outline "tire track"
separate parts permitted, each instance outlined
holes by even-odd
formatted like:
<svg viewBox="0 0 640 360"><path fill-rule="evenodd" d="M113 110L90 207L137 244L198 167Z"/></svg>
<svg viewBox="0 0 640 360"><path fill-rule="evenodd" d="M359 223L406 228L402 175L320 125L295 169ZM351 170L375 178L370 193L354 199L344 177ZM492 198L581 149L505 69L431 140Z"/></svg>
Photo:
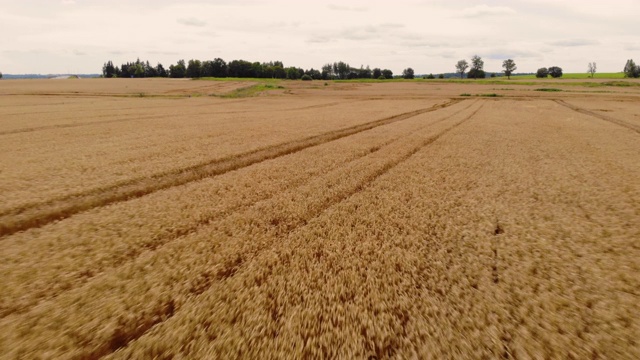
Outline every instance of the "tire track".
<svg viewBox="0 0 640 360"><path fill-rule="evenodd" d="M133 121L153 119L164 119L174 117L178 115L149 115L145 116L134 116L121 119L115 119L81 123L71 123L33 127L10 130L0 131L0 136L7 135L31 132L58 129L81 127L113 123ZM279 110L269 110L231 111L213 112L191 113L188 115L192 116L215 115L242 114L263 112L280 112L287 111L287 112L303 110L320 108L336 106L342 104L348 104L358 101L353 101L349 102L337 102L312 106ZM202 106L214 106L211 104L201 105ZM101 117L108 117L113 115L104 115ZM13 116L17 114L9 114Z"/></svg>
<svg viewBox="0 0 640 360"><path fill-rule="evenodd" d="M640 134L640 127L609 116L597 113L591 111L578 106L574 105L568 103L563 100L559 100L555 99L554 102L565 107L582 114L591 116L626 128L636 132Z"/></svg>
<svg viewBox="0 0 640 360"><path fill-rule="evenodd" d="M318 206L310 207L309 211L296 218L290 218L283 222L271 220L265 223L255 223L251 225L272 229L269 234L276 238L282 239L298 229L303 227L310 221L323 213L330 208L350 198L363 191L379 178L397 166L406 161L419 151L425 148L470 119L480 111L484 105L483 103L469 115L437 134L426 138L401 156L385 163L379 168L366 175L359 181L341 192L325 198ZM211 269L207 269L201 274L192 289L190 303L199 304L198 298L218 282L227 281L243 271L249 262L269 247L269 243L263 242L251 252L235 253L225 254L224 258L229 260L214 267L215 271ZM103 351L91 354L100 357L108 355L127 346L148 333L158 326L162 326L169 317L164 320L152 322L143 317L134 325L129 324L126 328L137 329L132 333L126 335L128 342L122 342L118 348L110 348L109 352L104 352L107 348L106 344L100 347ZM166 305L162 302L154 312L162 313ZM177 305L173 310L171 318L185 306ZM117 334L127 333L123 330L117 330ZM145 330L145 323L150 325Z"/></svg>
<svg viewBox="0 0 640 360"><path fill-rule="evenodd" d="M411 133L395 142L394 146L368 156L366 161L339 169L314 179L307 187L288 190L272 201L260 204L213 227L164 250L162 254L146 257L115 272L105 273L84 286L67 293L60 299L39 304L26 314L5 318L1 323L17 329L29 324L44 331L18 335L9 329L0 341L17 344L13 349L16 354L23 348L47 338L51 340L47 343L52 356L71 356L75 358L97 358L120 350L177 315L206 292L210 293L211 286L220 286L242 273L252 264L252 260L280 238L304 226L312 219L319 216L333 206L368 188L375 180L466 121L479 111L481 105L471 114L451 121L428 134ZM122 304L126 296L127 315L115 319L109 311L99 311L101 307L110 304ZM83 308L92 310L69 313L51 310L82 303ZM185 266L182 249L194 249L199 255ZM122 288L139 291L130 294L128 290L110 291L99 297L97 292L117 288L112 286L127 278ZM178 269L184 276L188 274L188 281L175 281L173 276ZM141 284L149 284L157 296L150 296ZM61 344L75 343L72 355ZM148 266L161 260L161 268L153 269ZM53 318L41 323L44 314L52 314ZM49 321L57 322L56 328L49 328ZM75 328L82 324L83 329L80 334ZM13 340L24 337L19 344ZM438 122L452 118L448 116Z"/></svg>
<svg viewBox="0 0 640 360"><path fill-rule="evenodd" d="M12 314L25 313L40 302L54 299L66 292L85 284L106 271L116 269L128 263L133 262L144 253L155 251L172 242L190 235L198 231L201 227L211 225L214 221L223 222L237 212L249 209L257 203L271 199L278 194L274 193L269 196L264 196L254 199L250 202L235 205L207 215L203 217L199 217L197 221L185 224L179 224L166 232L150 234L149 240L139 246L128 249L126 258L121 258L107 265L98 264L92 267L90 271L86 269L76 269L72 271L77 274L78 282L62 284L65 290L61 292L53 292L51 297L38 297L38 301L33 302L28 306L23 305L19 308L10 308L0 309L0 319ZM393 143L397 142L410 135L405 133L376 144L350 160L327 170L334 171L341 168L347 168L362 158L370 155ZM412 132L418 132L456 116L472 107L478 101L472 101L469 105L441 118L417 128ZM291 182L286 189L281 190L296 188L313 180L309 178ZM49 287L51 290L62 285L53 281ZM39 289L46 293L47 287Z"/></svg>
<svg viewBox="0 0 640 360"><path fill-rule="evenodd" d="M240 154L144 178L140 178L121 184L95 189L53 200L45 203L35 204L10 211L0 216L0 238L20 231L42 226L57 220L62 220L80 212L122 201L138 198L157 191L199 180L205 178L219 175L264 161L300 151L307 148L332 141L371 129L451 106L461 101L453 99L446 103L440 104L427 108L404 113L378 120L333 131Z"/></svg>

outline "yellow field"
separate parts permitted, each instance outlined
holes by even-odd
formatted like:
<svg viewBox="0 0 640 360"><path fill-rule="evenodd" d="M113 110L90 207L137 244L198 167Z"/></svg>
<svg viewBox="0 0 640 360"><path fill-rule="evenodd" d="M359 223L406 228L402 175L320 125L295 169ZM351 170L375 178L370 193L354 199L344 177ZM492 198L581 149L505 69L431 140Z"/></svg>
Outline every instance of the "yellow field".
<svg viewBox="0 0 640 360"><path fill-rule="evenodd" d="M284 87L247 98L219 98L253 83L122 79L0 81L0 335L0 358L278 358L452 358L640 359L640 87L562 87L560 92L533 91L541 87L418 82L364 83L281 82Z"/></svg>

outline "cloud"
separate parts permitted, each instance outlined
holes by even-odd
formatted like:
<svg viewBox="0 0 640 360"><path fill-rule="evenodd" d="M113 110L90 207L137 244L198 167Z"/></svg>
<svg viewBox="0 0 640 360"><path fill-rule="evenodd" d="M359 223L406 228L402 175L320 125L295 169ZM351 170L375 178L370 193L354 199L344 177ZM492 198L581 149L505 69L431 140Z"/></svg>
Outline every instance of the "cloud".
<svg viewBox="0 0 640 360"><path fill-rule="evenodd" d="M491 60L503 60L507 59L528 58L539 58L541 54L531 51L522 50L502 49L493 49L488 53L484 54L484 57Z"/></svg>
<svg viewBox="0 0 640 360"><path fill-rule="evenodd" d="M61 3L61 4L66 5L75 5L77 2L74 0L62 0Z"/></svg>
<svg viewBox="0 0 640 360"><path fill-rule="evenodd" d="M308 39L307 40L308 43L317 43L315 44L327 43L331 41L331 38L330 38L326 36L314 36Z"/></svg>
<svg viewBox="0 0 640 360"><path fill-rule="evenodd" d="M208 24L204 21L196 18L190 17L192 18L181 18L177 20L177 22L183 25L190 26L199 27L203 27L207 25Z"/></svg>
<svg viewBox="0 0 640 360"><path fill-rule="evenodd" d="M393 36L393 30L403 28L405 25L398 23L381 23L383 24L360 26L356 26L345 28L340 31L334 31L330 33L324 33L320 35L314 35L306 40L309 43L327 43L336 40L345 40L362 41L379 39L384 36Z"/></svg>
<svg viewBox="0 0 640 360"><path fill-rule="evenodd" d="M464 9L462 12L462 16L467 18L471 18L491 16L506 15L514 14L517 12L511 8L502 6L490 6L483 4Z"/></svg>
<svg viewBox="0 0 640 360"><path fill-rule="evenodd" d="M73 52L74 55L79 56L84 56L88 54L86 53L76 49L74 49Z"/></svg>
<svg viewBox="0 0 640 360"><path fill-rule="evenodd" d="M633 44L625 46L625 50L632 51L636 51L640 50L640 44Z"/></svg>
<svg viewBox="0 0 640 360"><path fill-rule="evenodd" d="M360 12L365 12L369 10L365 7L355 7L340 5L331 4L327 6L330 10L339 11Z"/></svg>
<svg viewBox="0 0 640 360"><path fill-rule="evenodd" d="M180 55L180 53L176 51L159 51L155 50L153 51L149 51L149 54L158 55L171 55L173 56Z"/></svg>
<svg viewBox="0 0 640 360"><path fill-rule="evenodd" d="M549 44L554 46L571 47L575 47L591 45L596 45L599 43L598 42L594 40L584 39L571 39L567 40L563 40L552 42Z"/></svg>

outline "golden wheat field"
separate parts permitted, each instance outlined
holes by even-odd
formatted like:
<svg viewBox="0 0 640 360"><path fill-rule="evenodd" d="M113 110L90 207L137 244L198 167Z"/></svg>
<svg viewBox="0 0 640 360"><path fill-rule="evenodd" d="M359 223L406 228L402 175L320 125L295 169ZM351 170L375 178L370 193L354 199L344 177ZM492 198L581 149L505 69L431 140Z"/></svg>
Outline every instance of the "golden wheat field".
<svg viewBox="0 0 640 360"><path fill-rule="evenodd" d="M146 79L0 80L0 358L5 359L330 359L640 359L640 86L635 82L591 85L568 81L547 92L548 83L522 85L417 81L380 83L282 82L247 94L257 83Z"/></svg>

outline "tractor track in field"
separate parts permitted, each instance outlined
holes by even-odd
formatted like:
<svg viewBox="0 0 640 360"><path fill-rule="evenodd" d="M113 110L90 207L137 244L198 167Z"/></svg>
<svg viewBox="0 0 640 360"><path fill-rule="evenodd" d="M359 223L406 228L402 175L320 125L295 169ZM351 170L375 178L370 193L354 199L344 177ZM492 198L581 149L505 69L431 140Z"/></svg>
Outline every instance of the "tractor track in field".
<svg viewBox="0 0 640 360"><path fill-rule="evenodd" d="M310 211L297 218L289 219L286 224L270 222L261 224L265 228L278 228L277 239L288 235L296 230L305 226L308 222L317 217L333 206L343 202L361 192L382 176L397 166L406 161L419 151L430 145L448 133L472 118L481 110L484 104L482 104L469 115L435 135L423 139L419 144L397 158L386 163L366 176L358 183L342 192L326 197L318 207L311 207ZM103 357L126 347L131 343L142 337L154 328L160 326L182 309L172 300L157 303L152 317L139 316L133 324L124 324L122 328L115 331L115 337L97 347L88 357L92 358ZM254 258L267 248L269 244L264 244L251 253L235 254L229 254L224 258L231 259L223 264L214 271L207 269L198 277L197 285L191 292L191 301L197 303L197 298L213 286L216 282L229 280L242 271L248 260ZM170 303L170 316L165 312ZM129 332L125 329L135 329Z"/></svg>
<svg viewBox="0 0 640 360"><path fill-rule="evenodd" d="M300 151L307 148L329 142L381 126L400 121L457 104L462 100L455 99L439 104L430 107L404 113L358 125L332 131L298 140L283 143L243 153L148 177L134 179L126 182L70 195L42 203L32 204L13 209L0 214L0 238L14 233L32 228L40 227L49 223L67 218L81 212L119 202L141 197L157 191L181 185L206 178L219 175L258 163Z"/></svg>
<svg viewBox="0 0 640 360"><path fill-rule="evenodd" d="M135 115L131 115L125 118L79 123L68 123L35 127L24 128L2 131L0 131L0 136L39 131L60 129L81 127L123 122L131 122L140 120L159 119L165 119L175 117L178 115L149 115L143 116ZM188 114L191 116L219 115L237 114L273 112L285 112L322 108L336 106L342 104L348 104L353 102L362 101L362 100L343 102L336 102L325 104L315 105L304 107L268 111L262 110L240 111L217 111ZM215 105L210 104L204 105L196 105L191 107L199 106L202 107ZM100 117L109 117L113 115L103 115ZM20 114L7 114L10 115L22 115ZM34 114L38 114L36 113L30 113L29 115Z"/></svg>
<svg viewBox="0 0 640 360"><path fill-rule="evenodd" d="M133 261L144 253L151 251L156 251L171 242L190 235L194 233L202 227L212 224L214 220L223 221L231 216L235 213L249 208L259 202L268 200L276 196L275 195L261 197L248 203L239 205L224 209L225 216L221 217L219 212L206 217L200 218L196 221L173 229L169 232L157 234L151 237L151 241L137 248L130 250L127 254L127 259L121 259L103 267L92 267L92 271L81 271L79 268L77 278L81 280L74 284L69 284L65 285L65 292L89 282L93 278L104 272L112 269L116 269L125 264ZM374 146L372 148L356 157L330 170L335 170L349 165L360 159L378 151L390 144L398 141L408 135L406 134L385 141ZM56 293L51 296L45 298L41 298L29 306L11 309L9 308L0 311L0 319L12 314L24 313L41 301L45 301L54 299L63 293ZM449 119L467 110L478 102L474 101L467 106L451 114L424 125L415 131L422 130ZM292 182L287 188L295 188L311 181L311 178L305 180ZM52 283L51 286L56 285Z"/></svg>
<svg viewBox="0 0 640 360"><path fill-rule="evenodd" d="M633 131L640 134L640 126L634 125L618 119L606 115L600 114L578 106L568 103L563 100L559 100L555 99L557 100L552 100L556 103L572 110L579 113L593 117L624 127Z"/></svg>

